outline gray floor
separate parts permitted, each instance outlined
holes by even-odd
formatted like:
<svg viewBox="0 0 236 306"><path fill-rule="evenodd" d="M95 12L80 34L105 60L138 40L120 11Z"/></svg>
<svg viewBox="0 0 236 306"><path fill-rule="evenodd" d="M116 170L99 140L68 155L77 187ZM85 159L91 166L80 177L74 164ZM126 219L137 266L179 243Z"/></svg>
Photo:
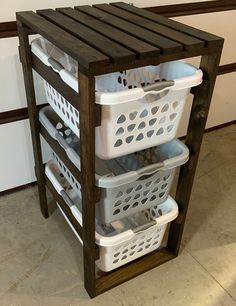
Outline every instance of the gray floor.
<svg viewBox="0 0 236 306"><path fill-rule="evenodd" d="M150 271L92 300L89 299L82 282L82 250L74 235L63 219L58 210L47 221L41 217L38 206L37 188L31 188L0 198L0 306L67 305L123 305L127 306L152 305L182 305L226 306L236 305L236 166L236 126L234 125L205 135L185 229L180 256L174 260Z"/></svg>

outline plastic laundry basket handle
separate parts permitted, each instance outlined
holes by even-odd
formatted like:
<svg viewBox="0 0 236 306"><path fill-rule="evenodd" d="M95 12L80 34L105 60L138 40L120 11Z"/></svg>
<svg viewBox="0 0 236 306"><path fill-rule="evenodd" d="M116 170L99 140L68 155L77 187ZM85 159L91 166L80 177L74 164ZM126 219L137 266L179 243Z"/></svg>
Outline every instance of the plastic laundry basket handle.
<svg viewBox="0 0 236 306"><path fill-rule="evenodd" d="M175 82L172 80L166 80L168 81L163 81L148 85L144 87L143 88L143 89L145 92L154 91L158 92L163 91L163 90L168 88L174 86Z"/></svg>
<svg viewBox="0 0 236 306"><path fill-rule="evenodd" d="M134 233L140 233L150 228L151 227L156 225L157 224L156 220L153 220L149 222L150 223L144 224L139 226L134 229L133 230Z"/></svg>

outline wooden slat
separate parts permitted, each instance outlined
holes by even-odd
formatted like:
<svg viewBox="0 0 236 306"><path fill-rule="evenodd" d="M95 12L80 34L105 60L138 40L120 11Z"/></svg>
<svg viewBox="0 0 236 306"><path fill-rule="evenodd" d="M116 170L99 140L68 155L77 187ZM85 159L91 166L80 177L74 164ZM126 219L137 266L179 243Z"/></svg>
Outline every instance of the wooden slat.
<svg viewBox="0 0 236 306"><path fill-rule="evenodd" d="M192 50L194 49L203 47L205 44L205 42L196 38L180 32L170 28L157 23L140 16L131 13L117 7L106 4L98 4L100 5L95 5L93 6L108 13L112 14L117 17L127 20L132 23L140 26L144 28L166 37L183 45L185 50Z"/></svg>
<svg viewBox="0 0 236 306"><path fill-rule="evenodd" d="M141 40L160 48L162 53L165 54L181 51L184 47L182 45L169 39L138 26L107 13L90 6L84 5L86 6L79 6L75 7L76 9L94 17L127 33Z"/></svg>
<svg viewBox="0 0 236 306"><path fill-rule="evenodd" d="M111 40L72 19L58 12L51 9L49 10L41 10L37 11L38 14L52 22L61 28L72 34L98 50L103 53L107 56L111 58L112 62L119 63L125 63L133 60L136 58L136 54L127 49Z"/></svg>
<svg viewBox="0 0 236 306"><path fill-rule="evenodd" d="M216 46L220 44L221 38L217 36L201 30L195 28L178 22L164 17L146 10L141 9L123 2L116 2L110 4L113 5L117 7L124 9L123 10L131 12L139 16L141 16L153 21L171 28L181 32L192 36L205 41L207 47L208 46Z"/></svg>
<svg viewBox="0 0 236 306"><path fill-rule="evenodd" d="M37 14L30 11L26 12L17 13L17 18L23 23L34 30L54 44L59 48L65 52L77 61L80 70L88 73L89 70L96 69L96 67L103 65L107 65L111 62L108 57L86 44L82 41L50 22L45 19Z"/></svg>
<svg viewBox="0 0 236 306"><path fill-rule="evenodd" d="M175 255L169 252L164 249L153 252L130 263L111 272L107 273L96 280L96 294L100 294L134 277L149 270L162 264L176 257Z"/></svg>
<svg viewBox="0 0 236 306"><path fill-rule="evenodd" d="M57 8L58 11L83 24L87 27L92 29L106 37L118 43L126 48L135 52L138 58L143 59L158 56L160 52L160 49L153 46L121 31L88 15L78 11L74 10L71 8Z"/></svg>

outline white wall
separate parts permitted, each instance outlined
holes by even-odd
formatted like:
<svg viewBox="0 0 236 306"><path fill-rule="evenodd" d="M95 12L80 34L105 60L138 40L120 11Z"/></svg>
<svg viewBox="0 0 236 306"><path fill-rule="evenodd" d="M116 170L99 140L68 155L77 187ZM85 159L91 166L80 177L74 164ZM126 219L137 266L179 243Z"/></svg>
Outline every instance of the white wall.
<svg viewBox="0 0 236 306"><path fill-rule="evenodd" d="M35 180L33 168L33 159L28 120L17 122L0 126L0 139L1 143L0 158L0 191L12 188ZM18 42L17 38L0 39L0 112L22 107L26 107L26 100L24 91L22 74L17 51ZM236 26L236 11L225 12L181 17L175 19L185 23L225 37L225 45L221 63L224 64L236 61L235 46L236 48L236 39L234 33ZM234 84L236 84L236 72L231 74L223 75L218 77L210 111L207 127L215 126L236 119L236 109L235 104L236 96L236 92ZM35 1L22 0L4 4L0 12L0 21L8 21L14 19L14 12L18 10L25 10L61 6L72 6L78 4L78 1L66 0L56 0L52 1L46 0L41 0L36 6ZM184 135L186 131L189 113L191 108L191 98L189 98L179 132L179 135ZM154 6L156 5L176 3L174 0L162 1L149 0L145 2L138 0L132 2L139 6ZM41 103L45 102L44 94L42 88L41 79L36 76L36 85L38 102ZM91 1L82 0L79 4L98 3L102 0L95 1ZM190 62L199 63L198 58ZM180 2L190 2L188 0Z"/></svg>

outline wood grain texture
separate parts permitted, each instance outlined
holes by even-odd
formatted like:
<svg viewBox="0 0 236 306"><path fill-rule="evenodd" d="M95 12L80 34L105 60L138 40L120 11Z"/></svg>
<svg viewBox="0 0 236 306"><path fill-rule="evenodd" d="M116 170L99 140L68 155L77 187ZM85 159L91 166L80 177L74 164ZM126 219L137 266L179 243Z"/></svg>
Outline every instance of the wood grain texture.
<svg viewBox="0 0 236 306"><path fill-rule="evenodd" d="M149 254L119 268L111 272L109 272L97 279L96 284L96 295L100 294L132 278L136 277L136 276L162 264L176 257L175 255L164 249L162 249Z"/></svg>
<svg viewBox="0 0 236 306"><path fill-rule="evenodd" d="M160 52L160 49L155 47L132 36L124 32L105 23L82 12L77 11L70 8L58 8L57 10L62 13L71 18L85 25L86 27L90 28L103 35L111 40L116 42L128 49L136 53L137 58L143 59L158 56Z"/></svg>
<svg viewBox="0 0 236 306"><path fill-rule="evenodd" d="M186 144L190 152L189 161L185 164L181 166L177 187L176 196L175 198L178 204L181 215L181 220L177 219L171 223L168 244L168 249L178 255L182 236L189 203L195 173L206 123L210 106L212 96L220 59L223 45L222 41L222 45L218 52L214 54L202 56L200 67L204 74L203 83L194 89L194 97L188 128L185 144Z"/></svg>
<svg viewBox="0 0 236 306"><path fill-rule="evenodd" d="M183 50L183 46L180 44L170 39L169 39L138 26L131 23L129 21L123 20L107 13L97 9L97 8L86 5L82 6L78 6L74 8L96 18L101 21L121 30L126 33L135 37L140 40L159 48L163 54L167 54Z"/></svg>
<svg viewBox="0 0 236 306"><path fill-rule="evenodd" d="M114 6L137 15L153 21L180 32L183 33L190 35L204 41L207 46L216 46L220 43L221 39L221 38L217 36L212 34L195 28L181 23L174 20L168 19L160 15L150 12L146 10L141 10L135 6L131 6L125 3L121 2L116 2L118 3L112 3Z"/></svg>
<svg viewBox="0 0 236 306"><path fill-rule="evenodd" d="M37 110L35 94L33 78L32 69L31 51L30 48L28 35L27 30L19 20L17 22L18 28L19 40L21 49L21 53L20 55L22 63L26 95L27 99L28 110L30 122L31 131L31 135L33 147L35 164L35 172L38 184L38 187L41 212L46 219L48 216L48 210L46 193L44 165L43 166L40 138L39 129L38 110Z"/></svg>
<svg viewBox="0 0 236 306"><path fill-rule="evenodd" d="M71 34L84 41L110 58L112 62L119 63L125 63L134 60L136 57L135 53L134 53L122 46L109 39L95 31L72 19L62 14L57 11L51 10L41 10L36 12L51 22L59 26Z"/></svg>
<svg viewBox="0 0 236 306"><path fill-rule="evenodd" d="M95 110L95 78L86 76L81 72L79 72L79 85L81 89L79 93L80 101L80 132L81 164L81 169L82 181L81 179L82 203L83 229L83 244L84 266L84 280L85 288L91 297L96 296L95 281L95 260L96 256L95 239L95 206L96 202L95 195L96 190L95 181L95 127L96 123Z"/></svg>
<svg viewBox="0 0 236 306"><path fill-rule="evenodd" d="M203 47L205 44L205 42L194 37L181 32L169 27L167 27L161 24L147 19L141 16L132 13L118 7L106 4L100 4L98 5L94 5L94 7L111 14L122 19L128 20L130 23L134 24L151 31L174 41L181 44L185 50L190 50Z"/></svg>
<svg viewBox="0 0 236 306"><path fill-rule="evenodd" d="M76 60L81 71L88 71L95 68L99 65L108 65L110 61L108 57L103 54L90 46L67 32L59 27L48 21L34 12L28 11L30 12L25 12L17 13L17 18L27 26L44 37L50 41L69 55Z"/></svg>

